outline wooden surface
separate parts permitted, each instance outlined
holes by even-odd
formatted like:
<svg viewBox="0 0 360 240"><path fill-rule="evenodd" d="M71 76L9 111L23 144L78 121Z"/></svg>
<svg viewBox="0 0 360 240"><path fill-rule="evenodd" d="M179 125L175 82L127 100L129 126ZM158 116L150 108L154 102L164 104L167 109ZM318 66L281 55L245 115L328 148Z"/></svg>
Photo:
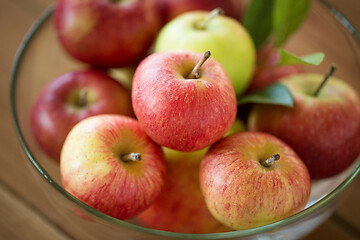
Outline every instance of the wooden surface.
<svg viewBox="0 0 360 240"><path fill-rule="evenodd" d="M1 154L0 161L0 239L85 239L82 231L68 224L65 219L60 216L55 212L54 207L46 197L38 184L34 183L34 176L26 165L12 126L9 103L9 82L10 72L15 53L25 33L33 22L48 5L53 2L50 0L0 0L0 29L1 33L0 42L0 74L2 78L0 84L0 114L1 118L0 131L0 150ZM338 208L334 215L305 239L360 239L360 180L359 176L350 187L348 197ZM349 19L360 27L360 0L338 1L339 8L349 15Z"/></svg>

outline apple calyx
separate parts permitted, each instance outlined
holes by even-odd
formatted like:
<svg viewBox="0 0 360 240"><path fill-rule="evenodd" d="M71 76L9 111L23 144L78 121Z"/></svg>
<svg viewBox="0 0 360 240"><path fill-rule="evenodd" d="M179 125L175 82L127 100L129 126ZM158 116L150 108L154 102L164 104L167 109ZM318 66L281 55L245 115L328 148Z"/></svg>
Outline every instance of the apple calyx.
<svg viewBox="0 0 360 240"><path fill-rule="evenodd" d="M320 94L319 93L329 78L333 75L337 68L333 63L330 67L323 80L314 93L314 95L312 96L316 97Z"/></svg>
<svg viewBox="0 0 360 240"><path fill-rule="evenodd" d="M81 88L70 92L67 97L68 98L67 100L71 106L77 109L81 109L86 107L90 105L93 101L93 100L90 95L89 89L85 88Z"/></svg>
<svg viewBox="0 0 360 240"><path fill-rule="evenodd" d="M209 24L214 18L218 16L223 15L225 14L224 10L220 8L215 8L217 9L212 10L207 16L204 20L196 22L195 24L195 28L201 30L205 30Z"/></svg>
<svg viewBox="0 0 360 240"><path fill-rule="evenodd" d="M274 162L280 159L280 154L276 153L278 154L275 154L269 158L262 162L261 161L261 165L265 167L269 167L273 166Z"/></svg>
<svg viewBox="0 0 360 240"><path fill-rule="evenodd" d="M88 91L85 89L81 89L79 92L79 96L77 106L81 108L82 107L86 106L88 102L87 99Z"/></svg>
<svg viewBox="0 0 360 240"><path fill-rule="evenodd" d="M211 55L210 51L206 51L203 56L203 57L197 64L192 71L186 78L187 79L196 79L200 78L201 74L200 73L200 69L201 67L205 62Z"/></svg>
<svg viewBox="0 0 360 240"><path fill-rule="evenodd" d="M141 160L141 154L139 153L131 153L123 155L119 158L124 162L136 162Z"/></svg>

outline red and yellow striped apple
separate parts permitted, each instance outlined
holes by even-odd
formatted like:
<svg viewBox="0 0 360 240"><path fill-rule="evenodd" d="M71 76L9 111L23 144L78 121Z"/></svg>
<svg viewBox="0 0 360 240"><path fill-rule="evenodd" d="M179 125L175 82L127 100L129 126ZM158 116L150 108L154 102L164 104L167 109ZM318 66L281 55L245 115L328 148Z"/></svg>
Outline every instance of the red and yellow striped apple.
<svg viewBox="0 0 360 240"><path fill-rule="evenodd" d="M188 51L170 51L153 54L143 60L136 70L133 80L132 97L133 109L139 122L150 137L160 145L179 151L196 151L208 146L221 138L230 128L236 116L237 107L234 89L229 78L224 69L218 62L211 58L206 61L202 54Z"/></svg>
<svg viewBox="0 0 360 240"><path fill-rule="evenodd" d="M65 189L80 200L92 207L106 214L119 219L127 219L133 217L151 205L162 189L166 176L166 166L161 148L148 137L135 119L119 115L98 115L86 119L77 124L71 131L67 137L62 150L60 166L62 183Z"/></svg>
<svg viewBox="0 0 360 240"><path fill-rule="evenodd" d="M294 108L260 105L254 107L250 114L248 123L250 130L268 132L280 138L292 147L306 164L310 172L311 178L323 178L332 176L342 171L352 163L360 153L360 102L359 97L356 91L343 81L336 78L330 78L321 90L318 95L315 95L316 90L323 80L323 76L318 74L299 74L283 79L283 83L287 85L294 98Z"/></svg>
<svg viewBox="0 0 360 240"><path fill-rule="evenodd" d="M119 83L101 71L91 70L69 72L56 78L43 89L37 98L31 112L31 126L33 135L41 148L44 152L55 160L59 162L61 149L67 135L73 126L84 118L100 114L120 114L130 116L134 116L132 110L130 93Z"/></svg>
<svg viewBox="0 0 360 240"><path fill-rule="evenodd" d="M200 175L200 184L207 206L214 217L225 225L237 230L252 228L271 223L280 220L296 213L305 207L309 199L311 188L310 177L307 168L294 151L282 141L270 134L258 132L239 132L231 135L219 141L211 147L201 162Z"/></svg>

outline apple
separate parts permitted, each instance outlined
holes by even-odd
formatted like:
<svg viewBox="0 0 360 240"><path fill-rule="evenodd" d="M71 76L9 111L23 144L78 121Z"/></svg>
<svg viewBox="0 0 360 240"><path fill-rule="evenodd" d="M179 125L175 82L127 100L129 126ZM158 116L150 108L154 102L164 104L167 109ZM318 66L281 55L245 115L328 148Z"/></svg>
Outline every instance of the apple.
<svg viewBox="0 0 360 240"><path fill-rule="evenodd" d="M139 63L145 56L148 50L161 27L161 18L155 0L149 0L145 1L139 0L58 0L54 15L55 26L58 37L63 47L70 55L78 60L89 64L107 67L121 67Z"/></svg>
<svg viewBox="0 0 360 240"><path fill-rule="evenodd" d="M209 147L193 152L182 152L163 147L163 151L168 168L168 177L163 191L151 206L137 217L140 222L144 225L151 228L167 231L186 233L210 233L231 231L231 228L225 226L217 221L208 210L200 188L199 177L200 162L209 148ZM230 129L225 136L241 131L245 131L245 125L240 119L236 118Z"/></svg>
<svg viewBox="0 0 360 240"><path fill-rule="evenodd" d="M163 22L166 23L181 14L189 11L200 10L210 11L218 7L223 9L226 15L234 18L240 21L242 17L245 5L243 0L238 0L199 0L195 1L191 0L157 0L160 9L163 17Z"/></svg>
<svg viewBox="0 0 360 240"><path fill-rule="evenodd" d="M160 32L155 43L155 52L161 52L171 50L183 50L194 51L203 53L207 50L211 51L213 58L223 65L233 84L236 94L239 95L245 91L249 84L252 76L255 65L255 49L254 44L250 36L244 27L239 22L232 18L220 15L219 10L215 10L210 13L205 11L195 11L182 14L165 25Z"/></svg>
<svg viewBox="0 0 360 240"><path fill-rule="evenodd" d="M68 135L61 152L60 170L63 187L74 196L88 205L110 216L123 220L133 217L150 206L161 191L166 177L166 166L161 148L148 137L135 119L121 115L111 114L105 114L87 118L75 125Z"/></svg>
<svg viewBox="0 0 360 240"><path fill-rule="evenodd" d="M237 105L234 89L229 78L221 64L209 57L211 52L206 52L203 57L200 53L185 51L168 51L153 54L142 61L136 70L133 80L132 93L132 102L135 115L147 134L158 144L175 150L187 152L199 150L219 140L230 128L236 117Z"/></svg>
<svg viewBox="0 0 360 240"><path fill-rule="evenodd" d="M282 81L290 90L294 99L294 108L290 108L278 106L257 105L251 110L248 123L250 130L257 131L264 131L272 134L280 138L292 147L306 164L313 179L324 178L332 176L340 172L350 165L360 153L360 102L359 97L356 91L342 80L333 77L328 80L325 86L322 84L323 76L318 74L301 74L290 76ZM320 85L324 87L316 95L315 93Z"/></svg>
<svg viewBox="0 0 360 240"><path fill-rule="evenodd" d="M252 228L271 223L293 215L305 207L309 199L311 188L310 176L305 165L291 148L281 140L269 134L260 132L239 132L231 135L215 143L206 154L201 163L200 172L200 184L207 206L214 217L225 225L237 230Z"/></svg>
<svg viewBox="0 0 360 240"><path fill-rule="evenodd" d="M137 217L140 222L147 227L166 231L186 233L209 233L230 231L231 229L218 222L211 214L208 210L201 192L199 180L199 173L200 163L208 148L203 149L195 152L181 152L164 148L164 153L168 168L168 175L164 189L154 203Z"/></svg>
<svg viewBox="0 0 360 240"><path fill-rule="evenodd" d="M137 66L131 66L133 67L116 68L108 69L108 75L116 80L124 86L127 90L131 92L132 84L132 80Z"/></svg>
<svg viewBox="0 0 360 240"><path fill-rule="evenodd" d="M59 162L61 149L67 135L73 126L81 120L90 116L107 113L121 114L129 116L134 116L132 110L130 93L124 87L101 71L93 70L85 70L81 71L76 71L65 73L51 81L48 85L43 88L36 100L31 110L31 127L33 135L41 148L44 152L55 160Z"/></svg>
<svg viewBox="0 0 360 240"><path fill-rule="evenodd" d="M237 132L244 131L246 130L246 126L245 124L241 119L237 118L236 118L233 123L230 129L228 130L224 136L224 137L228 136Z"/></svg>
<svg viewBox="0 0 360 240"><path fill-rule="evenodd" d="M296 64L288 65L279 65L280 55L276 49L272 44L267 44L262 46L258 49L257 54L256 67L250 84L245 93L250 93L258 91L263 89L269 86L274 83L281 81L282 78L292 75L297 74L304 73L304 68L300 65Z"/></svg>
<svg viewBox="0 0 360 240"><path fill-rule="evenodd" d="M251 93L262 90L263 89L269 86L274 83L282 81L281 80L281 79L289 76L304 73L304 69L301 66L297 65L280 65L278 66L277 66L260 67L256 69L250 85L246 91L246 93Z"/></svg>

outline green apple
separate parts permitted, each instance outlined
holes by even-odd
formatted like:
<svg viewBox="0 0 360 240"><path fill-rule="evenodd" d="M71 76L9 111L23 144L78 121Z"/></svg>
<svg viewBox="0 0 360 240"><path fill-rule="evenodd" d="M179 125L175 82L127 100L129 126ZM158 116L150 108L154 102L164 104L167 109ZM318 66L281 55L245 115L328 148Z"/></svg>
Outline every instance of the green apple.
<svg viewBox="0 0 360 240"><path fill-rule="evenodd" d="M225 137L226 137L232 134L239 132L246 131L246 126L244 122L238 118L236 118L233 123L231 127L228 131L224 136Z"/></svg>
<svg viewBox="0 0 360 240"><path fill-rule="evenodd" d="M128 90L131 92L132 84L132 80L136 69L135 65L130 67L116 68L112 68L108 70L108 74L117 81L121 84Z"/></svg>
<svg viewBox="0 0 360 240"><path fill-rule="evenodd" d="M220 15L213 12L199 11L192 11L181 15L171 21L162 28L155 43L155 52L159 52L171 50L186 50L204 53L206 50L210 50L213 58L223 65L233 84L236 94L241 95L250 83L255 64L255 46L250 36L246 30L239 22L232 18Z"/></svg>

